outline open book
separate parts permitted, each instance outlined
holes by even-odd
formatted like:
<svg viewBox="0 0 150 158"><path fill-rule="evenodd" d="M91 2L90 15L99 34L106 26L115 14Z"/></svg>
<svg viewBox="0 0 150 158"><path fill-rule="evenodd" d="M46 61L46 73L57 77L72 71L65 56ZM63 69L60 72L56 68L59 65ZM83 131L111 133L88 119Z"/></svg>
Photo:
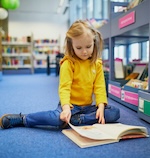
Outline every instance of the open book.
<svg viewBox="0 0 150 158"><path fill-rule="evenodd" d="M141 126L137 126L127 125L119 123L107 124L96 124L85 126L73 126L73 125L69 123L71 129L66 129L62 130L63 135L64 134L80 147L83 148L100 145L112 143L119 142L120 139L124 139L137 138L149 137L148 132L146 128Z"/></svg>

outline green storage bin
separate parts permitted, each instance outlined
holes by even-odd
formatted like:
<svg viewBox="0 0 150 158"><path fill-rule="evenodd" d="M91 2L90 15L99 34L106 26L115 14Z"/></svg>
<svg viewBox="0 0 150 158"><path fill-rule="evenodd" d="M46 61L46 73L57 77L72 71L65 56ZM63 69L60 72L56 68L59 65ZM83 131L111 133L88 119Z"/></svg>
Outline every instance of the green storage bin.
<svg viewBox="0 0 150 158"><path fill-rule="evenodd" d="M150 102L146 100L144 100L144 114L148 115L149 117L150 115Z"/></svg>

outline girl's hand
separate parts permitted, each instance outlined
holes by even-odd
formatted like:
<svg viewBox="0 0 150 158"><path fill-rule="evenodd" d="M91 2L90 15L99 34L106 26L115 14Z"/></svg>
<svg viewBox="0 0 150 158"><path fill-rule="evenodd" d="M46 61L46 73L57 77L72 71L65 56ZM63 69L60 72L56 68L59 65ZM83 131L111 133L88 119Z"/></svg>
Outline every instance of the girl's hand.
<svg viewBox="0 0 150 158"><path fill-rule="evenodd" d="M100 104L99 103L98 108L96 112L96 119L98 119L98 123L105 124L104 111L105 104L104 106L104 104Z"/></svg>
<svg viewBox="0 0 150 158"><path fill-rule="evenodd" d="M68 105L64 105L62 108L63 110L60 115L60 119L65 122L68 123L70 122L71 114L70 106Z"/></svg>

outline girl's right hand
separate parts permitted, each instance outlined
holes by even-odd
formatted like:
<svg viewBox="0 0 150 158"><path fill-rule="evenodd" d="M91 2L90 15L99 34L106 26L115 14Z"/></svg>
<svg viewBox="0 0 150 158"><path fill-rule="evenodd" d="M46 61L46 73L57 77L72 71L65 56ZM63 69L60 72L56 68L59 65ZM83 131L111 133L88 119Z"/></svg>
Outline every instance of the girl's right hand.
<svg viewBox="0 0 150 158"><path fill-rule="evenodd" d="M60 119L65 122L68 123L70 122L71 114L70 106L69 105L65 105L61 108L64 110L60 113Z"/></svg>

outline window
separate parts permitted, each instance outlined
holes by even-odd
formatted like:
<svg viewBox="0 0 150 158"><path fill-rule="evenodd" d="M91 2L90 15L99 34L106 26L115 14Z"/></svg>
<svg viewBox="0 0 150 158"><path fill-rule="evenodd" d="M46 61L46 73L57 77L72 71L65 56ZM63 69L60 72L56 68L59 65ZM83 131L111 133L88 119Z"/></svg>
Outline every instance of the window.
<svg viewBox="0 0 150 158"><path fill-rule="evenodd" d="M149 61L149 41L147 41L147 45L146 54L147 54L146 61Z"/></svg>
<svg viewBox="0 0 150 158"><path fill-rule="evenodd" d="M76 7L77 19L83 19L82 8L82 0L78 0L77 6Z"/></svg>
<svg viewBox="0 0 150 158"><path fill-rule="evenodd" d="M89 19L95 18L93 19L99 20L108 19L108 4L109 0L72 0L70 1L69 2L69 6L70 4L69 11L69 17L70 25L75 21L79 19L84 19L82 20Z"/></svg>
<svg viewBox="0 0 150 158"><path fill-rule="evenodd" d="M142 58L143 63L144 62L148 62L149 60L149 41L145 42L143 42L142 45L142 53L141 51Z"/></svg>
<svg viewBox="0 0 150 158"><path fill-rule="evenodd" d="M104 60L108 60L109 53L109 49L104 49L102 53L102 59Z"/></svg>
<svg viewBox="0 0 150 158"><path fill-rule="evenodd" d="M130 45L129 59L130 62L134 60L134 59L138 60L136 59L141 59L141 57L139 49L139 43L135 43Z"/></svg>
<svg viewBox="0 0 150 158"><path fill-rule="evenodd" d="M87 19L89 19L93 18L93 0L87 0Z"/></svg>
<svg viewBox="0 0 150 158"><path fill-rule="evenodd" d="M96 19L102 19L102 1L98 0L94 0L93 3L94 3L93 6L94 10L93 11L93 17ZM106 10L108 9L103 9Z"/></svg>
<svg viewBox="0 0 150 158"><path fill-rule="evenodd" d="M126 60L126 54L125 49L126 51L125 46L115 46L114 53L114 59L119 58L123 60L123 63L125 66L127 61Z"/></svg>

